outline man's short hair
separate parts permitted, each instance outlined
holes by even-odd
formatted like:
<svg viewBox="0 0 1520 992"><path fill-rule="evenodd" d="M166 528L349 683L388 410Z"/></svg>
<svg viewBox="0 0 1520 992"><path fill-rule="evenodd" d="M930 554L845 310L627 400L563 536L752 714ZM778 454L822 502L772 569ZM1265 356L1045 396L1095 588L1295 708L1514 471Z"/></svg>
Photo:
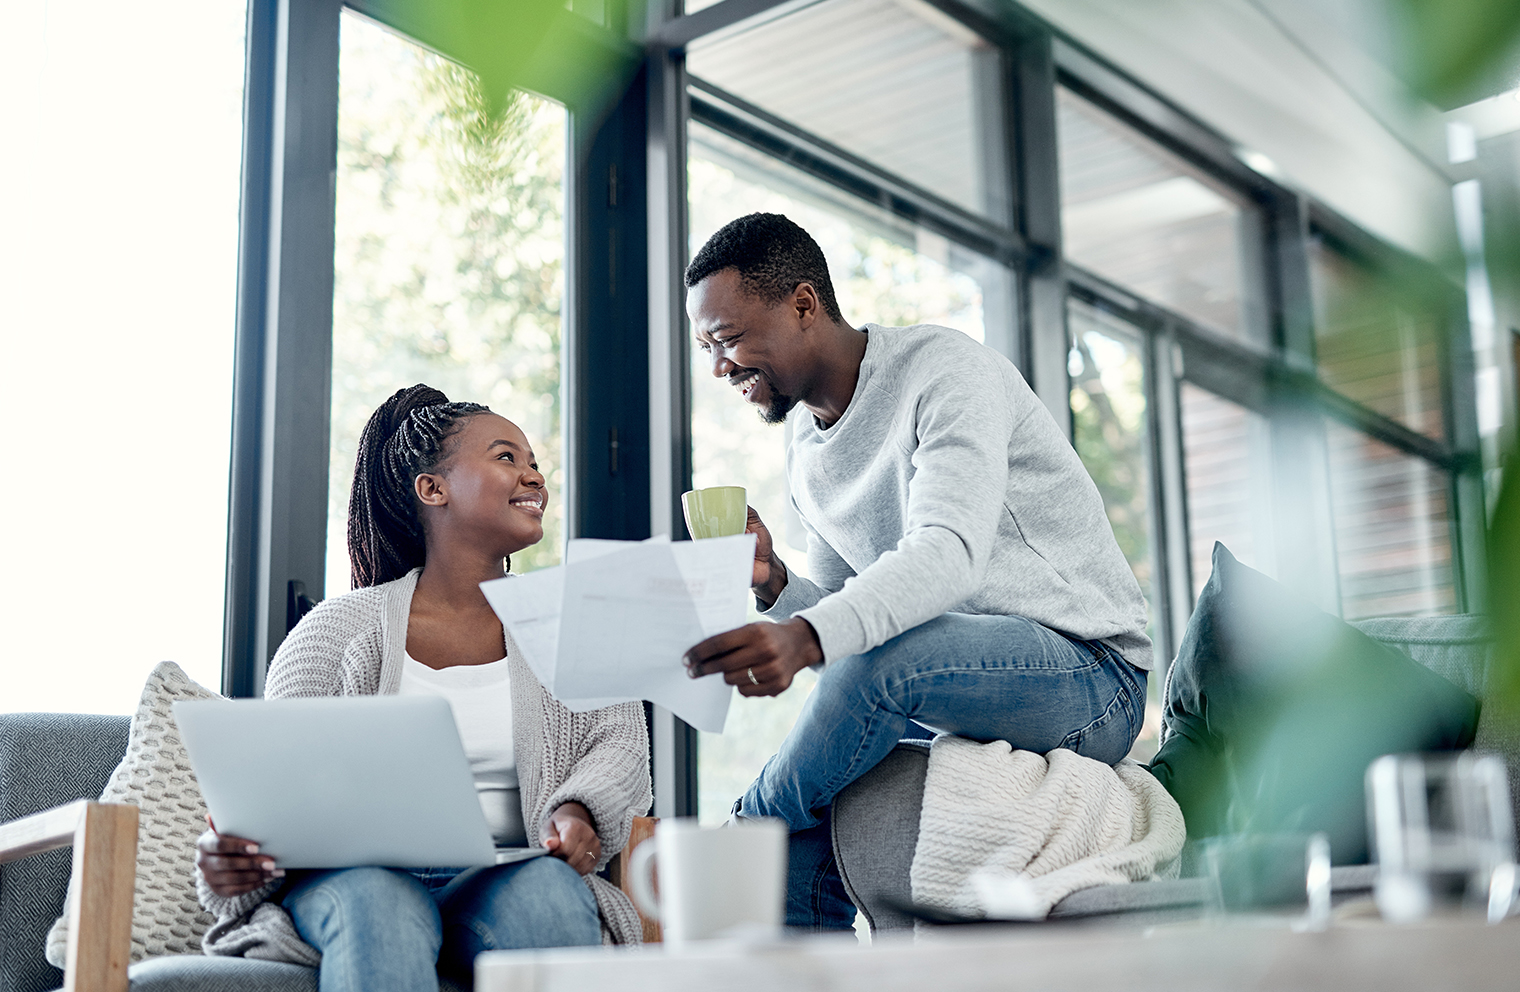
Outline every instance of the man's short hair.
<svg viewBox="0 0 1520 992"><path fill-rule="evenodd" d="M779 302L794 292L801 283L808 282L814 287L825 313L836 322L844 322L830 280L826 260L819 246L807 232L782 214L754 213L729 222L709 239L692 260L685 272L685 284L689 289L714 273L730 268L736 269L745 291L769 303Z"/></svg>

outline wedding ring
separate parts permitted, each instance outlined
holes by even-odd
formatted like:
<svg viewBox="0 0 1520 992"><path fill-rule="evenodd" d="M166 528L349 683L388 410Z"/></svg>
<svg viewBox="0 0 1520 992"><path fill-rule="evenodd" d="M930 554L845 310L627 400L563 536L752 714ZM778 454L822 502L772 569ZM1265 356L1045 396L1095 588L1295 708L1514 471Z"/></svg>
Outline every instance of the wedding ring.
<svg viewBox="0 0 1520 992"><path fill-rule="evenodd" d="M757 686L760 685L760 681L756 677L752 667L747 669L747 674L752 684Z"/></svg>

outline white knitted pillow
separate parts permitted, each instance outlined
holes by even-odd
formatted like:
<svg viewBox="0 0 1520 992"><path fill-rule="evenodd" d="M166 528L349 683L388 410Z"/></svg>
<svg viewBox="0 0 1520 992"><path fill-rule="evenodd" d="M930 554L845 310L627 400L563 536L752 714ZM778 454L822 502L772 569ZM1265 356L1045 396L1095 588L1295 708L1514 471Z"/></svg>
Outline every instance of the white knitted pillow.
<svg viewBox="0 0 1520 992"><path fill-rule="evenodd" d="M131 724L127 750L100 797L101 801L133 803L140 811L132 931L132 962L168 954L200 954L202 935L214 920L197 903L194 866L196 840L206 828L206 808L170 709L175 700L222 698L191 680L175 662L161 662L150 674ZM48 933L45 957L58 968L64 966L68 933L68 909ZM71 885L68 897L70 905L75 895Z"/></svg>

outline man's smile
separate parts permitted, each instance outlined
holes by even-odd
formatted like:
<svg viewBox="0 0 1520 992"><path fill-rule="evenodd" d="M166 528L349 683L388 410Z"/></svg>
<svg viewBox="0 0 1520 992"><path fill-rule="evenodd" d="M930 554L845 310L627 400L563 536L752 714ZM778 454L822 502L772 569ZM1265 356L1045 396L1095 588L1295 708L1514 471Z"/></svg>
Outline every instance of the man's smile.
<svg viewBox="0 0 1520 992"><path fill-rule="evenodd" d="M743 399L750 401L763 379L758 371L750 369L734 373L728 377L729 384L739 390Z"/></svg>

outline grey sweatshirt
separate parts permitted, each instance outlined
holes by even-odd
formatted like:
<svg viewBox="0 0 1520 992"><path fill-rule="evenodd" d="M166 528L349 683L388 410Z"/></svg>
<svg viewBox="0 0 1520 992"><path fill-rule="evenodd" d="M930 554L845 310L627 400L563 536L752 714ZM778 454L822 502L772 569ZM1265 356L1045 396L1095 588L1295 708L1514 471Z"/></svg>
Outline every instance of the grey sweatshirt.
<svg viewBox="0 0 1520 992"><path fill-rule="evenodd" d="M768 617L802 616L816 629L826 662L866 651L944 612L1022 616L1077 639L1102 641L1135 667L1150 671L1154 664L1142 593L1115 539L1098 491L1069 442L1010 361L956 330L931 325L897 328L864 325L869 337L854 395L839 422L824 430L813 417L801 417L787 454L786 469L794 504L807 530L810 580L793 573Z"/></svg>

